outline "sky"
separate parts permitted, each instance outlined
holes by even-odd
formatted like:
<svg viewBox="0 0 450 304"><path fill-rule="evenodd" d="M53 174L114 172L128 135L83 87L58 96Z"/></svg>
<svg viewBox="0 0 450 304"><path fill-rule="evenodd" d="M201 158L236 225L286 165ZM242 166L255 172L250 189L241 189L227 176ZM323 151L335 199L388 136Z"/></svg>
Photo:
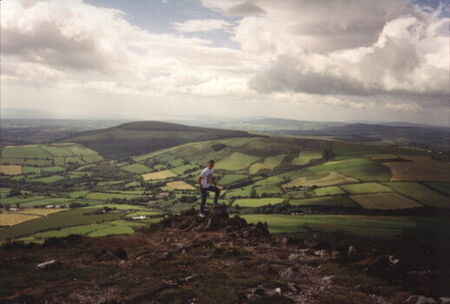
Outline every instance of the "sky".
<svg viewBox="0 0 450 304"><path fill-rule="evenodd" d="M400 0L91 0L2 0L0 4L1 24L1 74L0 108L3 117L94 119L130 119L143 120L197 117L223 117L235 119L260 116L305 120L332 121L400 121L444 125L450 125L450 7L447 1L429 0L412 1Z"/></svg>

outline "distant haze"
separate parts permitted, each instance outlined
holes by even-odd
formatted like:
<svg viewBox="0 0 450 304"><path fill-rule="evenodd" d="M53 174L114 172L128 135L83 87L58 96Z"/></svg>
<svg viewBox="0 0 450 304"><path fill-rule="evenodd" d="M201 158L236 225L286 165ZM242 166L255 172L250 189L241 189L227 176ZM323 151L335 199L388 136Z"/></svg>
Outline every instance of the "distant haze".
<svg viewBox="0 0 450 304"><path fill-rule="evenodd" d="M329 0L150 0L134 1L112 0L9 0L0 2L1 15L1 118L42 118L132 120L223 120L265 117L318 121L362 121L385 122L396 121L450 126L450 55L449 45L450 11L448 1L430 0L371 0L351 1Z"/></svg>

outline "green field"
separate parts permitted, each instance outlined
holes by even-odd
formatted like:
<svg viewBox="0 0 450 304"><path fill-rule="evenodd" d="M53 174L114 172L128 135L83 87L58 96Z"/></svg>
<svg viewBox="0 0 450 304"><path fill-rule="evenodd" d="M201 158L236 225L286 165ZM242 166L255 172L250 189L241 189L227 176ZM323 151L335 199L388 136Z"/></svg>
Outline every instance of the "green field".
<svg viewBox="0 0 450 304"><path fill-rule="evenodd" d="M220 184L223 185L228 185L244 179L248 177L247 175L239 174L225 174L219 181Z"/></svg>
<svg viewBox="0 0 450 304"><path fill-rule="evenodd" d="M189 184L184 181L171 181L173 182L168 182L165 186L160 189L165 190L171 191L169 190L195 190L196 188Z"/></svg>
<svg viewBox="0 0 450 304"><path fill-rule="evenodd" d="M75 191L68 194L69 197L73 199L74 199L84 198L89 192L88 190L82 190L80 191Z"/></svg>
<svg viewBox="0 0 450 304"><path fill-rule="evenodd" d="M141 196L137 194L132 192L113 193L105 192L90 192L83 198L90 200L105 200L117 198L120 199L131 199Z"/></svg>
<svg viewBox="0 0 450 304"><path fill-rule="evenodd" d="M272 156L265 158L263 162L259 162L255 163L251 166L250 165L249 172L251 174L255 174L262 170L272 170L281 164L282 161L286 158L286 154L279 154L281 155Z"/></svg>
<svg viewBox="0 0 450 304"><path fill-rule="evenodd" d="M251 186L240 187L242 188L237 188L229 190L226 191L226 197L228 198L242 196L250 196L251 193L254 186L250 185Z"/></svg>
<svg viewBox="0 0 450 304"><path fill-rule="evenodd" d="M9 188L0 188L0 198L2 198L2 199L7 197L11 189Z"/></svg>
<svg viewBox="0 0 450 304"><path fill-rule="evenodd" d="M377 193L375 194L371 194L353 195L349 197L356 202L364 208L368 209L385 210L397 210L402 209L419 208L423 206L412 199L402 196L397 193Z"/></svg>
<svg viewBox="0 0 450 304"><path fill-rule="evenodd" d="M179 166L171 169L171 171L172 171L178 175L183 175L186 170L190 170L195 168L198 166L190 164L186 164L186 165Z"/></svg>
<svg viewBox="0 0 450 304"><path fill-rule="evenodd" d="M262 195L279 194L283 193L283 191L280 186L279 186L275 184L266 184L268 185L255 186L254 188L257 195Z"/></svg>
<svg viewBox="0 0 450 304"><path fill-rule="evenodd" d="M138 163L134 163L124 166L122 166L121 169L126 171L128 172L140 174L145 173L152 171L152 169L142 164Z"/></svg>
<svg viewBox="0 0 450 304"><path fill-rule="evenodd" d="M290 205L297 206L319 206L342 207L349 208L360 207L348 198L344 196L325 196L323 197L312 198L300 199L291 199L288 201Z"/></svg>
<svg viewBox="0 0 450 304"><path fill-rule="evenodd" d="M330 186L328 187L324 187L318 188L314 190L314 194L317 196L324 196L341 195L346 193L339 187L337 186Z"/></svg>
<svg viewBox="0 0 450 304"><path fill-rule="evenodd" d="M29 181L32 182L51 183L55 183L56 182L64 179L64 177L59 175L53 175L51 176L39 178L30 179Z"/></svg>
<svg viewBox="0 0 450 304"><path fill-rule="evenodd" d="M234 171L241 170L247 168L253 163L259 160L260 158L256 156L246 154L239 152L235 152L225 159L218 162L215 167L218 169L221 169L230 171Z"/></svg>
<svg viewBox="0 0 450 304"><path fill-rule="evenodd" d="M8 146L2 149L1 156L3 158L21 158L25 159L26 158L45 159L49 159L53 158L53 155L49 153L37 145L26 145L22 146Z"/></svg>
<svg viewBox="0 0 450 304"><path fill-rule="evenodd" d="M401 217L396 217L344 215L307 215L303 216L281 215L265 215L253 214L251 215L242 215L248 222L255 223L260 221L268 223L270 232L275 233L309 233L313 231L322 232L341 232L366 237L391 238L398 237L405 231L416 226L417 218ZM447 222L446 226L450 226Z"/></svg>
<svg viewBox="0 0 450 304"><path fill-rule="evenodd" d="M102 223L106 221L109 221L123 217L124 213L97 214L85 215L97 209L93 207L88 208L82 208L56 213L33 220L18 224L0 231L0 240L5 240L30 235L38 232L59 229L67 227L98 223Z"/></svg>
<svg viewBox="0 0 450 304"><path fill-rule="evenodd" d="M305 187L310 187L317 186L319 187L345 184L357 182L357 180L343 175L332 171L328 172L321 172L313 178L307 175L303 177L298 177L291 180L287 183L282 185L284 188Z"/></svg>
<svg viewBox="0 0 450 304"><path fill-rule="evenodd" d="M434 208L440 208L445 209L450 208L450 197L446 196L418 183L410 182L390 182L385 184L390 187L399 193L403 195L411 198L427 206Z"/></svg>
<svg viewBox="0 0 450 304"><path fill-rule="evenodd" d="M392 192L392 189L384 185L377 183L361 183L359 184L352 184L342 185L341 188L343 189L347 192L351 194L356 194L373 193Z"/></svg>
<svg viewBox="0 0 450 304"><path fill-rule="evenodd" d="M22 171L23 169L23 174L39 174L41 173L41 169L39 167L23 166Z"/></svg>
<svg viewBox="0 0 450 304"><path fill-rule="evenodd" d="M46 198L42 195L36 194L21 194L23 195L19 195L11 197L6 198L2 198L1 203L5 205L21 204L27 202L40 200Z"/></svg>
<svg viewBox="0 0 450 304"><path fill-rule="evenodd" d="M389 168L379 163L371 163L373 164L352 168L348 168L337 170L337 172L346 176L357 179L363 182L374 181L382 182L383 181L389 181L392 175L392 174Z"/></svg>
<svg viewBox="0 0 450 304"><path fill-rule="evenodd" d="M0 176L4 186L0 189L1 203L5 205L18 204L22 207L53 205L79 207L50 216L48 220L38 219L1 230L0 239L4 234L31 239L42 240L50 236L63 236L76 233L92 236L131 233L145 221L131 221L121 220L138 214L149 215L179 212L192 206L198 208L198 203L180 203L180 196L199 197L196 189L198 174L210 158L216 160L216 175L220 178L218 183L223 186L224 202L245 208L250 208L287 203L272 209L288 208L286 212L301 210L307 213L357 213L380 214L383 209L393 214L404 214L401 209L416 208L414 212L424 212L422 205L441 209L449 208L450 184L445 182L429 168L439 166L441 171L448 167L447 162L434 159L428 153L394 147L341 142L331 137L325 140L304 137L273 135L250 137L245 132L228 133L218 129L185 129L176 125L153 123L137 123L109 129L103 133L89 131L75 137L76 141L86 143L90 148L77 143L46 144L3 147L0 162L23 165L23 173L15 176ZM360 226L362 234L373 233L362 224L365 218L374 226L389 222L386 235L395 235L390 218L381 218L344 215L340 218L325 214L314 216L278 218L273 214L263 217L280 220L280 226L295 227L300 219L306 220L308 229L312 226L327 230L350 231ZM408 172L395 172L403 178L411 178L412 182L392 182L391 169L380 162L387 160L398 161L398 156L420 164L421 179L415 179ZM106 214L86 215L76 213L105 207L119 209ZM148 206L133 205L132 199L148 197ZM126 199L128 204L104 204L111 199ZM248 137L221 138L226 133ZM438 182L422 178L430 172ZM169 197L161 199L151 196L163 193ZM175 135L181 137L172 142L167 139ZM91 148L106 154L107 160ZM7 197L12 188L16 196ZM350 223L345 227L345 219Z"/></svg>
<svg viewBox="0 0 450 304"><path fill-rule="evenodd" d="M44 199L34 200L21 203L21 207L34 207L38 206L55 205L62 205L69 204L72 199L68 198L46 198Z"/></svg>
<svg viewBox="0 0 450 304"><path fill-rule="evenodd" d="M284 200L284 198L250 198L248 199L237 199L233 202L233 206L246 207L259 207L267 205L274 205L282 203Z"/></svg>
<svg viewBox="0 0 450 304"><path fill-rule="evenodd" d="M3 148L0 159L1 163L21 164L29 166L43 167L62 166L69 164L82 164L99 161L103 159L98 153L90 149L77 144L71 144L66 144L36 145L8 146ZM49 172L62 171L61 169L55 167L51 168L43 169L43 172Z"/></svg>
<svg viewBox="0 0 450 304"><path fill-rule="evenodd" d="M448 195L450 195L450 183L446 182L426 182L425 184L439 191Z"/></svg>
<svg viewBox="0 0 450 304"><path fill-rule="evenodd" d="M301 151L298 156L294 159L293 158L292 164L295 165L300 166L308 164L311 160L321 159L323 155L322 154L321 152L313 151Z"/></svg>

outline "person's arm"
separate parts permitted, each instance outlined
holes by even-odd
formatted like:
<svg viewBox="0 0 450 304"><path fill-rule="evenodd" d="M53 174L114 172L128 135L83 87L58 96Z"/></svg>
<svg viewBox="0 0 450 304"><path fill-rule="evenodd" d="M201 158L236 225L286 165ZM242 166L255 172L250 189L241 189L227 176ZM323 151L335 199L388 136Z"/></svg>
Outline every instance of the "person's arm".
<svg viewBox="0 0 450 304"><path fill-rule="evenodd" d="M202 176L199 176L198 181L199 185L199 189L202 190L202 185L201 180L202 182Z"/></svg>
<svg viewBox="0 0 450 304"><path fill-rule="evenodd" d="M198 178L199 188L202 192L203 187L202 186L202 178L204 178L206 171L207 170L202 170Z"/></svg>

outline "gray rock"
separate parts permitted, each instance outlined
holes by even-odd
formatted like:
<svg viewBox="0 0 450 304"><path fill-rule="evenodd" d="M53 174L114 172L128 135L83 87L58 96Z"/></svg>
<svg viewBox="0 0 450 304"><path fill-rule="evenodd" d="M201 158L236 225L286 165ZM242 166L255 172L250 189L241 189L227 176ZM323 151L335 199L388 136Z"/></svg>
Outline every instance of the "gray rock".
<svg viewBox="0 0 450 304"><path fill-rule="evenodd" d="M318 250L314 252L314 255L319 256L322 258L324 258L328 253L328 251L323 249L322 250Z"/></svg>
<svg viewBox="0 0 450 304"><path fill-rule="evenodd" d="M300 254L290 254L288 258L289 261L294 262L300 259L303 256Z"/></svg>
<svg viewBox="0 0 450 304"><path fill-rule="evenodd" d="M440 299L439 297L440 303L441 304L450 304L450 298L446 297L441 297Z"/></svg>
<svg viewBox="0 0 450 304"><path fill-rule="evenodd" d="M404 304L438 304L438 303L435 299L427 297L417 295L413 295L408 298L408 299L404 301Z"/></svg>
<svg viewBox="0 0 450 304"><path fill-rule="evenodd" d="M312 255L314 254L314 250L310 248L306 248L308 249L300 249L299 252L301 254L308 255Z"/></svg>
<svg viewBox="0 0 450 304"><path fill-rule="evenodd" d="M288 268L284 271L280 272L280 277L285 280L297 280L303 278L304 276L298 269L297 267L293 266Z"/></svg>
<svg viewBox="0 0 450 304"><path fill-rule="evenodd" d="M334 276L332 275L328 275L330 276L326 276L321 279L328 283L331 283L334 278Z"/></svg>

